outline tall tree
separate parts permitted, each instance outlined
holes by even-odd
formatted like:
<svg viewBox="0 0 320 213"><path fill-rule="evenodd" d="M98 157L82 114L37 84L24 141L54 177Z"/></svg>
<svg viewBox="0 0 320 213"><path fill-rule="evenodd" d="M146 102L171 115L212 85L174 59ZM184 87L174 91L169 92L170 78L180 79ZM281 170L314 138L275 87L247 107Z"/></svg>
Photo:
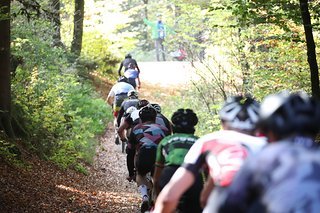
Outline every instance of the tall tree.
<svg viewBox="0 0 320 213"><path fill-rule="evenodd" d="M61 4L60 0L54 0L51 2L52 14L52 20L54 27L54 32L53 36L54 42L54 46L63 46L63 43L61 41L61 34L60 30L61 26L60 11Z"/></svg>
<svg viewBox="0 0 320 213"><path fill-rule="evenodd" d="M84 0L75 0L75 4L74 21L74 25L73 38L71 46L71 52L75 54L78 58L80 56L82 47L83 26L84 14Z"/></svg>
<svg viewBox="0 0 320 213"><path fill-rule="evenodd" d="M13 136L11 131L10 113L11 111L11 90L10 67L10 0L1 0L0 3L0 124L0 128L4 130L8 135Z"/></svg>
<svg viewBox="0 0 320 213"><path fill-rule="evenodd" d="M311 80L312 96L319 99L320 97L319 78L319 74L317 61L316 56L316 52L315 48L316 48L313 36L311 21L308 4L308 0L300 0L300 9L304 27L305 35L307 46L307 53L309 66L310 68Z"/></svg>

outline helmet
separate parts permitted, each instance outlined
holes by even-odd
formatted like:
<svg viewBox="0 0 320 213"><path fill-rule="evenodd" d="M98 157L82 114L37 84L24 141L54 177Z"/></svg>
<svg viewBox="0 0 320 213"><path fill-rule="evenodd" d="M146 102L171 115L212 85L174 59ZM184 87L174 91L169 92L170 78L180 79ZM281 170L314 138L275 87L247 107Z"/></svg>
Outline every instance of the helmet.
<svg viewBox="0 0 320 213"><path fill-rule="evenodd" d="M142 122L149 121L154 121L156 118L157 113L155 109L152 106L148 105L143 107L142 107L139 112L139 116Z"/></svg>
<svg viewBox="0 0 320 213"><path fill-rule="evenodd" d="M154 103L150 105L155 109L157 113L161 113L161 106L158 104Z"/></svg>
<svg viewBox="0 0 320 213"><path fill-rule="evenodd" d="M126 77L122 76L120 76L118 80L118 82L126 82L127 84L128 80Z"/></svg>
<svg viewBox="0 0 320 213"><path fill-rule="evenodd" d="M137 108L133 106L132 106L130 107L126 110L127 115L128 114L130 114L134 111L138 109Z"/></svg>
<svg viewBox="0 0 320 213"><path fill-rule="evenodd" d="M254 100L253 98L246 96L245 97L241 96L232 96L227 99L219 113L219 114L221 121L223 121L227 122L230 127L233 128L242 130L246 131L250 131L255 129L258 119L259 107L260 107L259 103Z"/></svg>
<svg viewBox="0 0 320 213"><path fill-rule="evenodd" d="M171 119L172 123L176 126L178 126L182 128L187 127L193 127L198 123L198 119L197 115L192 111L194 110L188 109L179 109L172 115Z"/></svg>
<svg viewBox="0 0 320 213"><path fill-rule="evenodd" d="M138 98L138 92L135 90L130 90L127 94L127 95L129 98L132 97Z"/></svg>
<svg viewBox="0 0 320 213"><path fill-rule="evenodd" d="M145 99L142 99L141 101L140 99L137 105L137 109L141 109L143 107L148 105L149 103L149 101Z"/></svg>
<svg viewBox="0 0 320 213"><path fill-rule="evenodd" d="M306 93L302 92L294 93L290 94L287 92L281 92L281 93L270 95L265 98L261 105L259 122L258 127L263 131L269 130L273 132L280 137L284 137L293 134L301 134L316 135L320 128L320 103L314 99L309 97Z"/></svg>
<svg viewBox="0 0 320 213"><path fill-rule="evenodd" d="M125 58L132 58L132 55L129 53L125 55Z"/></svg>

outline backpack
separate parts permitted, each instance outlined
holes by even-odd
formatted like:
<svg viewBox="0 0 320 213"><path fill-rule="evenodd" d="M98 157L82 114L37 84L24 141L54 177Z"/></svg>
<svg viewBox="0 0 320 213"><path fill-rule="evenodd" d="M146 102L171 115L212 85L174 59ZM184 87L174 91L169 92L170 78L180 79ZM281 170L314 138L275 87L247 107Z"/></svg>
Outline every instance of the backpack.
<svg viewBox="0 0 320 213"><path fill-rule="evenodd" d="M158 38L163 39L165 38L165 28L163 23L162 22L158 22L157 24Z"/></svg>

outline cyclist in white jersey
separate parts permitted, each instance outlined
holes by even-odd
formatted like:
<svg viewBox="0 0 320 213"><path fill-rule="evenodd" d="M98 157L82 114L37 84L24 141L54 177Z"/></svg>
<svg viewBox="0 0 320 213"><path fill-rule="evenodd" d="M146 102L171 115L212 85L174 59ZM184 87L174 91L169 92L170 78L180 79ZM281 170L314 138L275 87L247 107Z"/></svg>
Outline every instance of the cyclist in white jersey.
<svg viewBox="0 0 320 213"><path fill-rule="evenodd" d="M258 212L287 213L320 213L320 152L318 144L313 141L320 129L320 103L304 93L278 93L280 94L270 95L262 102L258 127L262 133L266 135L270 143L259 153L255 156L252 156L246 161L229 188L225 198L221 204L219 212Z"/></svg>
<svg viewBox="0 0 320 213"><path fill-rule="evenodd" d="M174 211L182 194L192 185L196 177L205 165L209 168L209 176L201 196L201 204L206 207L214 205L215 200L219 200L232 181L234 176L248 155L261 149L266 143L264 139L252 136L254 132L256 123L258 119L258 115L259 105L256 101L249 97L236 96L227 99L219 114L223 128L223 130L206 135L200 138L191 148L184 159L184 164L175 173L169 182L160 193L156 202L154 212L170 212ZM210 198L208 199L209 194Z"/></svg>
<svg viewBox="0 0 320 213"><path fill-rule="evenodd" d="M118 80L118 82L114 85L113 86L109 92L108 96L107 97L107 103L113 107L113 114L116 120L116 118L120 109L120 107L122 103L127 97L128 92L134 89L132 85L128 83L128 79L124 77L120 77Z"/></svg>

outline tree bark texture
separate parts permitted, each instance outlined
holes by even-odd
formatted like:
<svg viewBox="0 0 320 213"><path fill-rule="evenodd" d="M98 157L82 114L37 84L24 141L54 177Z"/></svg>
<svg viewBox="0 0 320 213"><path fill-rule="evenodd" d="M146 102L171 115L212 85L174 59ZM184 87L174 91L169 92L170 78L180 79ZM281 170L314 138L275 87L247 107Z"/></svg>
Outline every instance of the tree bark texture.
<svg viewBox="0 0 320 213"><path fill-rule="evenodd" d="M71 47L71 52L75 54L78 58L80 56L82 47L83 26L84 14L84 0L75 0L75 4L74 21L74 26L73 39Z"/></svg>
<svg viewBox="0 0 320 213"><path fill-rule="evenodd" d="M53 33L54 46L63 46L63 44L61 40L61 34L60 30L61 26L60 11L61 3L60 5L60 0L52 0L51 4L52 10L52 22L54 26L54 35Z"/></svg>
<svg viewBox="0 0 320 213"><path fill-rule="evenodd" d="M10 0L1 0L0 3L0 9L1 13L0 18L0 108L1 112L10 112L11 99L10 78Z"/></svg>
<svg viewBox="0 0 320 213"><path fill-rule="evenodd" d="M0 129L4 130L9 136L13 136L11 125L11 88L10 65L10 0L1 0L0 3Z"/></svg>
<svg viewBox="0 0 320 213"><path fill-rule="evenodd" d="M317 65L316 53L316 48L313 35L311 21L308 5L308 0L300 0L300 7L302 19L304 27L305 35L307 46L307 52L309 67L310 67L311 81L312 96L318 99L320 99L319 77L318 64Z"/></svg>

